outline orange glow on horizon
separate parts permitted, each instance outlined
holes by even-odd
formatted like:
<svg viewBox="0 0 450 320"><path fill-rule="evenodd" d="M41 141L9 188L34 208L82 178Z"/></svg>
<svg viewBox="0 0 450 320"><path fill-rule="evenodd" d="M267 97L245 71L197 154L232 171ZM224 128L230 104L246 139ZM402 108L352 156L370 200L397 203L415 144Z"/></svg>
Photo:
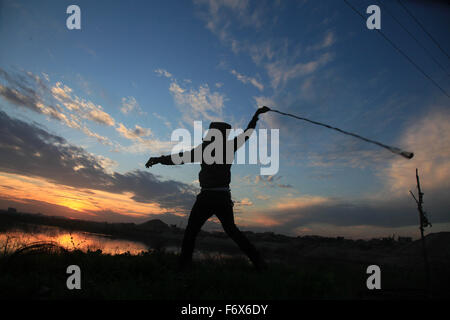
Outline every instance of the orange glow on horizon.
<svg viewBox="0 0 450 320"><path fill-rule="evenodd" d="M77 200L65 199L56 204L67 207L73 210L82 212L91 209L83 201Z"/></svg>
<svg viewBox="0 0 450 320"><path fill-rule="evenodd" d="M318 196L303 196L299 197L291 198L286 198L280 199L280 200L275 206L275 208L283 210L297 210L314 206L327 203L329 200L326 198Z"/></svg>
<svg viewBox="0 0 450 320"><path fill-rule="evenodd" d="M50 182L40 178L30 177L14 174L4 173L0 173L0 196L5 199L10 199L19 202L26 203L26 200L34 200L65 207L90 216L95 215L95 212L104 211L110 211L127 216L139 217L156 214L163 214L169 211L174 212L181 212L175 208L168 209L162 208L157 202L149 203L143 203L137 202L132 199L133 193L127 193L119 194L91 189L79 189Z"/></svg>

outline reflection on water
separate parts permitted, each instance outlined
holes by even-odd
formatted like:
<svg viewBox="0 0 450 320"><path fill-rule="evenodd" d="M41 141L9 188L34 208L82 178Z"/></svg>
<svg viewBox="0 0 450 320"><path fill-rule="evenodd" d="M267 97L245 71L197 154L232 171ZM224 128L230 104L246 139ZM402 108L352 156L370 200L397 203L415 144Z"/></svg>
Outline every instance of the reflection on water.
<svg viewBox="0 0 450 320"><path fill-rule="evenodd" d="M128 253L132 255L136 255L142 252L153 251L154 249L143 243L135 241L119 239L114 239L108 235L77 231L70 232L61 228L49 226L40 226L32 232L28 232L21 230L9 231L0 233L0 255L11 253L31 243L41 241L50 242L54 242L68 250L95 251L100 250L105 254L109 254L113 255L118 254ZM194 250L193 259L218 259L242 256L241 254L230 254L209 250ZM167 245L160 248L166 252L180 254L180 246Z"/></svg>
<svg viewBox="0 0 450 320"><path fill-rule="evenodd" d="M69 250L95 251L100 250L105 254L120 254L128 252L134 255L150 250L147 245L137 242L110 238L106 235L95 234L86 232L70 232L56 228L50 228L41 232L28 233L21 231L10 231L0 234L0 247L1 253L10 253L30 243L38 241L52 241Z"/></svg>

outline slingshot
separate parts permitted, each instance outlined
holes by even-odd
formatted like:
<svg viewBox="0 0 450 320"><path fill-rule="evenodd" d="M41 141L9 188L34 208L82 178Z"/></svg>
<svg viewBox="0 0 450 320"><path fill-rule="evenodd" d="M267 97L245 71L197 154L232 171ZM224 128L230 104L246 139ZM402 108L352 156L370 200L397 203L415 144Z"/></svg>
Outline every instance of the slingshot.
<svg viewBox="0 0 450 320"><path fill-rule="evenodd" d="M415 153L411 152L405 151L399 148L386 145L380 142L363 137L354 133L349 132L326 124L311 120L291 114L272 109L268 110L274 112L284 115L292 117L301 120L317 125L325 127L339 132L344 134L349 135L364 141L377 145L386 149L390 151L395 154L400 155L408 159L412 159Z"/></svg>

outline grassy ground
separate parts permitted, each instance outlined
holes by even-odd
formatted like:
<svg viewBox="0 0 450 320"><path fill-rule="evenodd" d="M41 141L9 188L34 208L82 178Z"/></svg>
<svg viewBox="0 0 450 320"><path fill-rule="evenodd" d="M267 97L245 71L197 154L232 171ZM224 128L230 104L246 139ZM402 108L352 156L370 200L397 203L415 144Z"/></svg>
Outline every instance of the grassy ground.
<svg viewBox="0 0 450 320"><path fill-rule="evenodd" d="M271 263L268 271L256 272L244 259L219 259L211 258L195 262L191 270L181 273L177 271L177 255L162 252L146 253L136 256L124 254L112 256L94 252L84 253L80 251L60 252L54 251L22 254L0 258L0 298L63 299L161 299L165 300L180 299L268 299L275 300L298 299L349 299L372 298L419 298L424 296L420 290L424 280L417 274L400 269L382 267L382 290L375 293L366 289L366 266L355 263L323 261L297 261L297 263ZM68 290L66 286L67 275L66 268L70 265L77 265L81 268L82 290Z"/></svg>

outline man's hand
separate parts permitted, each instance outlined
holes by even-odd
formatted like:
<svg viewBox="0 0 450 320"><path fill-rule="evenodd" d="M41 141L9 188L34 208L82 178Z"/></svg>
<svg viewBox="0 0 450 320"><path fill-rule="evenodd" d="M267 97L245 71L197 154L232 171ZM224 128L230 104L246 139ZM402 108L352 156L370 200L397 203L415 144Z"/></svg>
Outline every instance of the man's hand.
<svg viewBox="0 0 450 320"><path fill-rule="evenodd" d="M269 110L270 112L270 108L266 107L268 106L264 106L260 108L256 111L256 113L257 115L268 112Z"/></svg>
<svg viewBox="0 0 450 320"><path fill-rule="evenodd" d="M158 157L152 157L147 161L148 162L144 165L148 168L154 165L159 163L160 162L160 158Z"/></svg>

